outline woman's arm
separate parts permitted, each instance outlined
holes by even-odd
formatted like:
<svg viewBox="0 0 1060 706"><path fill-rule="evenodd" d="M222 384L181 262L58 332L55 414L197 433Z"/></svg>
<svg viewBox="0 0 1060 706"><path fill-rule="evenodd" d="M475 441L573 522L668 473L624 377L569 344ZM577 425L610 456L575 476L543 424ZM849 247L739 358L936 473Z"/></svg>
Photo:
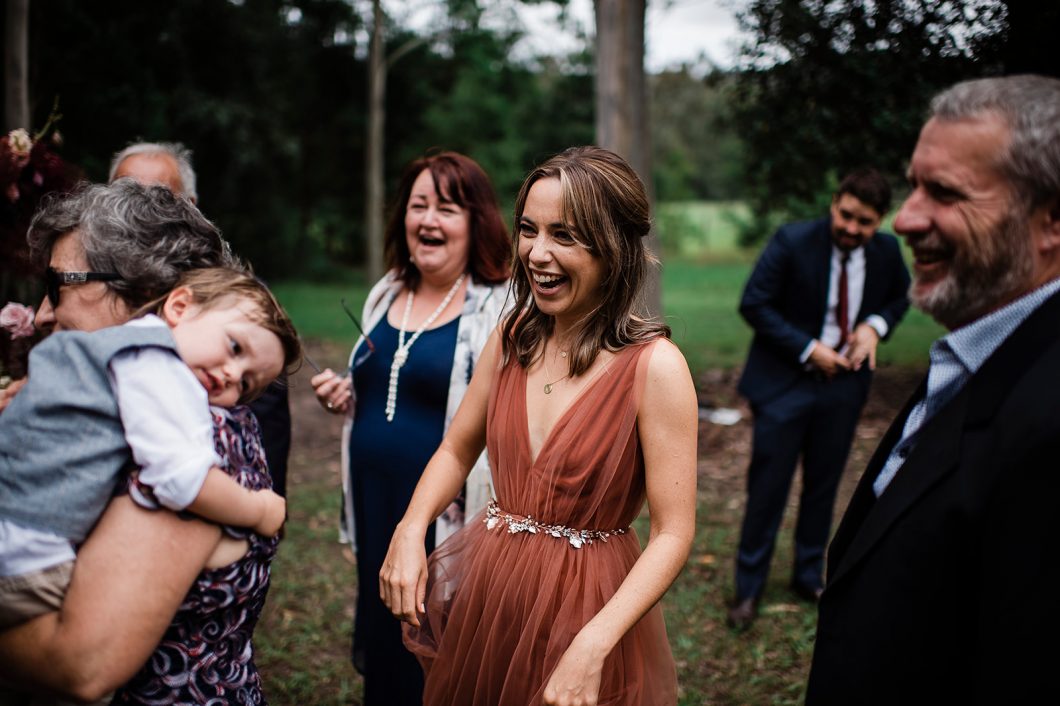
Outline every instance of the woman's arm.
<svg viewBox="0 0 1060 706"><path fill-rule="evenodd" d="M78 554L71 584L60 611L44 615L0 634L0 669L6 677L32 680L34 684L88 700L96 700L128 681L151 655L221 536L219 527L197 520L185 520L168 511L148 511L136 505L127 495L113 499L101 519Z"/></svg>
<svg viewBox="0 0 1060 706"><path fill-rule="evenodd" d="M495 331L487 342L462 402L446 435L422 474L405 514L395 531L380 573L380 595L393 614L415 626L419 626L418 612L422 612L425 597L427 568L424 540L428 527L443 511L462 488L468 473L485 446L487 413L490 390L501 360L499 334Z"/></svg>
<svg viewBox="0 0 1060 706"><path fill-rule="evenodd" d="M645 549L611 599L578 633L552 673L544 693L546 704L596 704L604 660L629 629L656 604L678 575L690 551L695 529L698 412L695 390L686 362L678 349L667 340L654 344L638 415L638 432L645 463L647 497L650 515L650 535Z"/></svg>

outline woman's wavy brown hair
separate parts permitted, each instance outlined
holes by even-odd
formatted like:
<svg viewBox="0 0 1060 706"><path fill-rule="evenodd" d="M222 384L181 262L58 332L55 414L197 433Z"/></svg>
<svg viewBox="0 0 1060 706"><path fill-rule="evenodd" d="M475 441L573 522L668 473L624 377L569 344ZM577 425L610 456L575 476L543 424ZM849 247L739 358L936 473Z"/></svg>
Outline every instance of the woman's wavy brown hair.
<svg viewBox="0 0 1060 706"><path fill-rule="evenodd" d="M649 267L658 264L643 241L651 229L650 206L642 181L626 161L611 151L597 147L571 147L548 160L528 175L517 196L511 250L518 252L519 227L530 188L540 179L557 178L560 182L563 195L563 211L574 238L603 263L600 304L584 317L568 358L570 376L581 375L592 365L601 349L615 352L626 346L670 335L669 326L649 319L642 311L642 290ZM516 304L504 321L502 343L505 356L514 355L524 369L532 364L541 344L554 330L554 318L538 310L533 297L528 273L516 256L511 279Z"/></svg>

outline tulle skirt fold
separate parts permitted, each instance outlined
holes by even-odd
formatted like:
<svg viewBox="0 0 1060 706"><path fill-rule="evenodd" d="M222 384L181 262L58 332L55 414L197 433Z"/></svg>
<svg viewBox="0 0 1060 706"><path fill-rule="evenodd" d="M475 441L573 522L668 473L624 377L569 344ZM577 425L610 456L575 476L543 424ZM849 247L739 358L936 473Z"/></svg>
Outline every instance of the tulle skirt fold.
<svg viewBox="0 0 1060 706"><path fill-rule="evenodd" d="M524 532L511 535L503 525L490 531L481 520L470 524L438 548L430 557L425 619L419 628L405 627L404 642L422 663L426 674L425 705L523 706L540 704L547 679L579 630L596 615L618 588L639 554L639 543L633 531L574 550L565 539ZM656 606L635 625L615 648L605 664L599 704L660 706L676 704L676 675L660 608Z"/></svg>

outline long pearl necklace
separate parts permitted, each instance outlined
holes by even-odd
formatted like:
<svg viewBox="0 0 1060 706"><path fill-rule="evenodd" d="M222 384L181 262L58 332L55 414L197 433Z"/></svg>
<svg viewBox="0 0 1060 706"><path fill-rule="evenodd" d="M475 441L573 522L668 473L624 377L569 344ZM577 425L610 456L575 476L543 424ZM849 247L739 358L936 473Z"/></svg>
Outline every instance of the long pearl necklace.
<svg viewBox="0 0 1060 706"><path fill-rule="evenodd" d="M396 411L399 372L408 359L409 350L424 331L429 328L448 306L458 291L466 276L465 273L460 275L435 311L423 322L406 343L405 336L413 304L414 292L410 289L408 293L406 304L399 332L398 346L395 352L390 372L386 408L385 413L388 422L392 422Z"/></svg>

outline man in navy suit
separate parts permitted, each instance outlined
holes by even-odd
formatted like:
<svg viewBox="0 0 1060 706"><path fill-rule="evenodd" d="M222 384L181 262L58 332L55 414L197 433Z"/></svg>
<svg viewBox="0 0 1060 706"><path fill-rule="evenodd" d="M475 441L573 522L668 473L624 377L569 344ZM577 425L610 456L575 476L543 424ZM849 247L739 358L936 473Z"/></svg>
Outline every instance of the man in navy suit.
<svg viewBox="0 0 1060 706"><path fill-rule="evenodd" d="M1060 89L1060 79L1035 76L1012 76L959 83L935 97L909 164L910 192L893 223L915 256L912 301L950 331L931 346L928 376L884 437L862 477L829 549L827 586L820 600L818 628L806 702L810 706L846 705L1025 704L1041 702L1054 692L1060 613L1054 607L1060 582L1058 502L1060 495Z"/></svg>
<svg viewBox="0 0 1060 706"><path fill-rule="evenodd" d="M879 340L888 338L908 308L907 292L910 279L894 236L876 231L890 204L890 188L885 178L875 169L861 168L845 176L834 196L828 218L782 226L764 249L745 287L739 311L756 332L738 388L751 404L754 415L753 453L748 473L748 495L736 563L736 597L727 617L731 626L745 630L755 619L797 460L802 456L803 480L795 538L795 554L791 588L800 598L815 601L822 591L824 551L828 538L837 486L849 452L856 424L866 399Z"/></svg>

